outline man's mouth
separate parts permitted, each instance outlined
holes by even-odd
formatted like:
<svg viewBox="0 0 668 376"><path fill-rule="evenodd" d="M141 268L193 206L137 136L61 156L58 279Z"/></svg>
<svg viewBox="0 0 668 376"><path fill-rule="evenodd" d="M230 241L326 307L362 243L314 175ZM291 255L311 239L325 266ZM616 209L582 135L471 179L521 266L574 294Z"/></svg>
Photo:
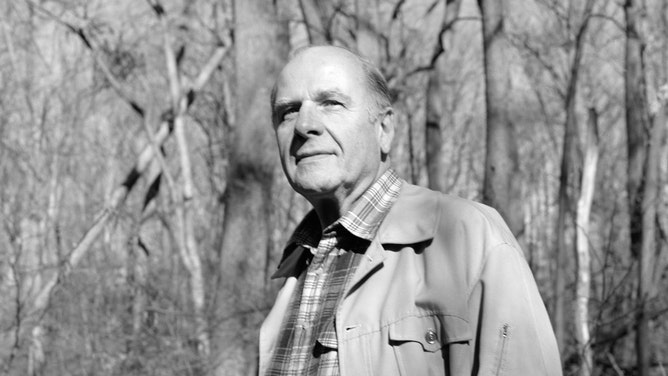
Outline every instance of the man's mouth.
<svg viewBox="0 0 668 376"><path fill-rule="evenodd" d="M295 157L296 163L304 162L309 161L314 161L325 158L331 155L331 153L325 152L320 152L314 151L312 152L301 152L296 154Z"/></svg>

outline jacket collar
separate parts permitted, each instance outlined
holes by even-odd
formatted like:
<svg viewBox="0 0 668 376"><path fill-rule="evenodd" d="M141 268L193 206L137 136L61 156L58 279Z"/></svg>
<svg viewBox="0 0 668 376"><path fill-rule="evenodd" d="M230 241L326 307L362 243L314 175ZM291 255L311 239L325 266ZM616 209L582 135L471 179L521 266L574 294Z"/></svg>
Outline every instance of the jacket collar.
<svg viewBox="0 0 668 376"><path fill-rule="evenodd" d="M432 239L435 235L440 215L439 193L431 190L404 182L402 189L397 200L386 216L378 231L378 239L381 244L400 244L398 245L414 244Z"/></svg>
<svg viewBox="0 0 668 376"><path fill-rule="evenodd" d="M438 203L439 194L428 189L410 184L404 181L398 197L380 226L376 238L380 244L393 244L402 245L413 244L429 240L433 238L437 228L440 215L440 209ZM305 257L310 251L304 247L293 244L289 244L286 248L280 264L272 279L294 276L305 263ZM378 260L382 259L382 247L369 247L366 254L368 258Z"/></svg>

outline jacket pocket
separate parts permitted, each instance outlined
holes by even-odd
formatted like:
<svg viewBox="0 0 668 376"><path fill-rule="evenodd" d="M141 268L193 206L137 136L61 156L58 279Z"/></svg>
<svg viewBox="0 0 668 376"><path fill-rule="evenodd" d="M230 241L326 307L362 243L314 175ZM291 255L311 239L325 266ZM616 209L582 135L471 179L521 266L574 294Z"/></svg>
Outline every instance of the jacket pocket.
<svg viewBox="0 0 668 376"><path fill-rule="evenodd" d="M391 342L415 342L420 344L424 351L433 352L438 350L445 344L456 342L468 341L472 338L469 328L468 322L459 317L439 314L431 314L420 316L408 316L389 325L389 338Z"/></svg>
<svg viewBox="0 0 668 376"><path fill-rule="evenodd" d="M472 339L468 322L458 317L439 314L428 314L419 316L407 316L389 325L388 332L390 344L393 348L398 367L402 375L415 375L419 374L428 375L436 374L445 375L449 369L447 345L459 342L467 342Z"/></svg>

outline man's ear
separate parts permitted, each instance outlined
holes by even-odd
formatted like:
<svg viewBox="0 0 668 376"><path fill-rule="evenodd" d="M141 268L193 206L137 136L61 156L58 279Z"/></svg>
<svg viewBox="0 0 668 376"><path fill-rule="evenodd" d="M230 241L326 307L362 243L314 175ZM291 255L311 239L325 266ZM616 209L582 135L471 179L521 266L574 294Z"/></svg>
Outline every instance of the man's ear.
<svg viewBox="0 0 668 376"><path fill-rule="evenodd" d="M379 119L380 126L379 127L379 142L381 149L382 154L388 155L391 149L392 143L394 137L395 131L395 118L393 108L388 106L382 110Z"/></svg>

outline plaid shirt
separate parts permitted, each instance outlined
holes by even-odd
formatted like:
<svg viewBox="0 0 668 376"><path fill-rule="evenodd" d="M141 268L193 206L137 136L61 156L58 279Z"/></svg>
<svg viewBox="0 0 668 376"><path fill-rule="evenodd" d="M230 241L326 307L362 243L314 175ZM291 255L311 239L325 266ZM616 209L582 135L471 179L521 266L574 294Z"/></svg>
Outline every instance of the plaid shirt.
<svg viewBox="0 0 668 376"><path fill-rule="evenodd" d="M363 254L399 193L401 182L394 171L389 169L368 189L345 215L321 232L317 216L312 211L297 228L288 244L301 246L309 250L306 271L299 274L297 291L302 293L294 294L290 303L289 313L281 328L278 347L273 355L267 370L267 375L296 376L306 375L319 376L333 376L339 374L338 359L338 345L334 322L336 308L351 286L352 277Z"/></svg>

